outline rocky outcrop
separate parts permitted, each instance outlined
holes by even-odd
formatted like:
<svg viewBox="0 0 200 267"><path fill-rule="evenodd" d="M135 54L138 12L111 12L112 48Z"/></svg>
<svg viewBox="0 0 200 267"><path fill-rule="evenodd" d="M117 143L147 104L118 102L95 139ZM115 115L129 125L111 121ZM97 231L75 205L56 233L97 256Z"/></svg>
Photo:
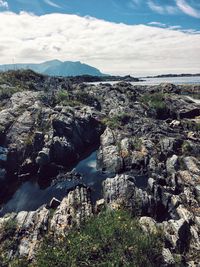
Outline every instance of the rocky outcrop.
<svg viewBox="0 0 200 267"><path fill-rule="evenodd" d="M69 229L74 226L80 226L86 219L92 215L93 211L92 212L91 198L89 189L88 189L84 187L76 187L74 190L69 192L67 196L62 201L54 213L52 218L50 222L50 228L55 234L56 235L65 234L66 230Z"/></svg>
<svg viewBox="0 0 200 267"><path fill-rule="evenodd" d="M80 174L67 173L74 163L79 161L88 149L100 145L97 154L97 163L99 170L107 174L103 183L101 199L96 201L89 189L82 185L74 188L61 201L53 199L51 203L31 212L24 211L17 214L6 215L0 219L0 225L3 229L4 222L10 219L17 221L17 227L14 236L18 246L10 252L10 258L18 255L33 258L35 250L45 235L51 233L56 238L68 231L75 225L79 227L93 212L97 213L106 208L112 209L125 208L130 210L134 215L139 216L140 225L144 231L161 233L164 246L162 254L162 266L198 266L200 245L200 157L200 136L199 125L200 105L182 94L187 88L170 84L164 84L157 86L136 86L123 82L112 86L108 84L92 85L67 83L66 79L49 77L37 78L31 77L31 87L26 78L24 83L25 89L14 93L3 102L0 114L0 196L3 200L5 192L12 195L12 188L17 189L18 183L36 176L40 181L48 180L58 182L62 179L80 177ZM16 85L17 78L13 77L14 82L6 80L6 89ZM54 84L47 90L49 83ZM0 238L3 245L4 240Z"/></svg>
<svg viewBox="0 0 200 267"><path fill-rule="evenodd" d="M92 107L83 105L79 108L54 105L48 106L44 100L44 92L32 91L24 90L13 94L0 112L0 129L1 133L0 144L0 182L1 186L0 199L4 199L8 193L12 194L16 187L11 188L7 190L7 183L19 183L24 179L28 179L39 174L39 179L44 180L50 180L56 178L60 170L71 168L88 150L97 146L99 142L99 139L104 127L100 122L95 112ZM52 93L53 97L56 103L56 93Z"/></svg>
<svg viewBox="0 0 200 267"><path fill-rule="evenodd" d="M19 257L21 258L26 257L31 260L33 259L38 248L45 235L49 233L54 233L55 237L65 234L71 228L76 225L77 227L93 214L90 195L90 191L88 188L77 186L74 190L70 191L67 196L63 198L62 202L58 206L55 210L51 209L47 206L41 206L38 210L29 212L22 211L17 214L13 213L2 218L0 218L0 238L2 246L4 246L4 228L7 222L11 221L16 222L16 227L15 231L11 233L12 235L12 239L16 241L15 249L6 252L12 257Z"/></svg>

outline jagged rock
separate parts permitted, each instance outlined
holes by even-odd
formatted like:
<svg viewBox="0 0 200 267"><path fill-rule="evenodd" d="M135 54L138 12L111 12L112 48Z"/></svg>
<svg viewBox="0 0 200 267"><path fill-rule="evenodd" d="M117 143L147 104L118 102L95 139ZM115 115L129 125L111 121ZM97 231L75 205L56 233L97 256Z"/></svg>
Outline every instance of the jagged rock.
<svg viewBox="0 0 200 267"><path fill-rule="evenodd" d="M169 249L163 248L162 254L163 260L162 266L164 267L165 266L173 266L175 263L175 261L172 255L172 254Z"/></svg>
<svg viewBox="0 0 200 267"><path fill-rule="evenodd" d="M196 158L192 157L185 157L183 160L186 167L191 173L198 175L200 175L200 163Z"/></svg>
<svg viewBox="0 0 200 267"><path fill-rule="evenodd" d="M162 266L173 266L175 257L179 256L184 266L194 266L198 264L198 253L200 245L200 219L199 201L200 164L199 160L200 150L200 137L198 127L199 119L193 117L200 114L199 103L180 94L184 92L199 92L199 88L166 84L151 86L133 86L127 83L122 83L114 85L102 84L96 86L88 84L80 85L72 84L65 78L41 76L28 72L28 76L20 74L14 75L14 79L4 81L7 90L20 84L20 92L16 93L1 102L0 121L0 201L11 196L18 185L26 179L36 178L40 184L46 181L53 186L74 177L80 178L81 174L77 175L67 173L68 169L73 168L86 152L100 145L97 163L100 171L107 171L105 177L115 175L115 177L106 179L103 183L103 199L97 201L96 206L91 203L90 191L84 186L78 186L69 193L60 203L54 200L50 206L55 208L54 214L48 205L31 212L24 211L0 218L0 226L8 219L17 220L16 239L19 245L15 255L13 251L9 257L19 254L33 259L36 249L46 233L53 233L56 238L70 229L74 225L80 225L85 219L106 206L115 209L121 207L125 207L138 216L149 216L140 218L141 227L146 231L151 232L163 230L165 245L161 257L163 261ZM156 107L152 108L147 96L159 93L162 106L166 107L166 113L161 112ZM60 90L64 90L66 97L64 102L58 100ZM141 179L145 179L145 186L141 186ZM113 128L103 126L101 121Z"/></svg>
<svg viewBox="0 0 200 267"><path fill-rule="evenodd" d="M100 124L93 118L87 114L82 114L81 112L80 117L76 117L60 115L53 120L54 137L50 146L50 161L59 164L66 166L70 166L74 162L78 160L78 159L88 147L96 144L102 131Z"/></svg>
<svg viewBox="0 0 200 267"><path fill-rule="evenodd" d="M49 208L55 209L60 205L61 201L57 199L55 197L53 198L52 199L49 204Z"/></svg>
<svg viewBox="0 0 200 267"><path fill-rule="evenodd" d="M106 129L102 135L101 134L100 142L101 140L101 145L106 147L107 146L115 145L116 140L115 139L113 131L109 128L106 128Z"/></svg>
<svg viewBox="0 0 200 267"><path fill-rule="evenodd" d="M69 192L67 196L63 199L61 203L56 210L51 220L50 225L51 230L56 234L54 235L64 234L65 231L69 229L74 225L78 226L89 217L92 215L92 208L90 196L90 192L87 188L78 186L74 190Z"/></svg>
<svg viewBox="0 0 200 267"><path fill-rule="evenodd" d="M164 234L166 239L169 243L170 248L172 248L176 251L181 254L185 252L185 253L188 252L189 247L190 243L191 236L190 227L188 223L183 219L179 219L181 220L169 220L168 222L164 222L162 223L163 231Z"/></svg>
<svg viewBox="0 0 200 267"><path fill-rule="evenodd" d="M101 211L106 208L106 206L105 199L101 199L96 201L95 209L95 213L99 213Z"/></svg>
<svg viewBox="0 0 200 267"><path fill-rule="evenodd" d="M4 217L3 219L8 221L9 220L15 220L17 224L17 230L16 235L18 239L18 246L16 247L21 258L22 257L27 257L31 260L33 258L39 243L44 233L47 232L48 220L49 212L45 207L40 207L37 211L25 212L27 211L22 211L17 214L12 214ZM0 224L4 222L1 222L0 220Z"/></svg>
<svg viewBox="0 0 200 267"><path fill-rule="evenodd" d="M141 217L139 220L139 223L144 231L148 233L156 233L158 232L158 228L156 222L153 218L149 217L143 217L145 216Z"/></svg>
<svg viewBox="0 0 200 267"><path fill-rule="evenodd" d="M113 134L111 129L107 128L103 134L101 136L100 143L101 141L101 146L98 152L97 158L98 164L98 168L111 172L118 173L122 170L123 166L123 160L120 154L120 150L119 147L117 147L114 135Z"/></svg>
<svg viewBox="0 0 200 267"><path fill-rule="evenodd" d="M173 155L173 153L177 151L177 150L180 146L182 142L180 141L182 140L178 140L175 138L169 137L171 138L166 137L164 138L160 141L161 148L161 152L162 150L163 154L165 154L169 156Z"/></svg>
<svg viewBox="0 0 200 267"><path fill-rule="evenodd" d="M178 90L177 86L173 84L169 83L161 83L160 86L162 93L176 93Z"/></svg>
<svg viewBox="0 0 200 267"><path fill-rule="evenodd" d="M148 157L146 154L141 151L134 151L131 156L131 164L133 169L138 171L138 174L142 174L147 170L148 162L149 162Z"/></svg>
<svg viewBox="0 0 200 267"><path fill-rule="evenodd" d="M167 159L166 164L167 171L169 175L175 173L178 169L178 163L179 165L178 161L178 157L177 155L173 155L172 157Z"/></svg>
<svg viewBox="0 0 200 267"><path fill-rule="evenodd" d="M106 203L111 204L113 203L111 202L117 202L122 203L127 199L128 199L130 195L134 192L135 188L134 180L132 179L127 175L121 174L123 175L117 175L113 178L107 178L103 183L103 195L106 202Z"/></svg>
<svg viewBox="0 0 200 267"><path fill-rule="evenodd" d="M175 127L173 128L180 126L181 124L182 123L178 120L175 120L171 121L169 125L172 127Z"/></svg>
<svg viewBox="0 0 200 267"><path fill-rule="evenodd" d="M111 172L118 173L122 170L123 166L123 161L119 153L119 151L117 147L115 146L110 146L106 147L103 147L98 153L98 167L106 171Z"/></svg>
<svg viewBox="0 0 200 267"><path fill-rule="evenodd" d="M26 211L22 211L17 214L13 214L7 215L0 219L0 229L4 222L10 220L15 220L17 224L16 237L17 235L18 241L17 251L21 257L28 257L28 259L33 259L40 243L46 233L48 233L49 227L51 231L53 231L56 236L62 235L66 231L70 229L73 225L80 226L80 224L93 214L91 201L90 196L90 190L82 186L77 186L74 190L70 191L67 196L63 199L61 203L57 200L53 199L51 208L56 208L52 218L49 208L48 210L44 205L37 210L28 212ZM61 205L56 205L59 203Z"/></svg>
<svg viewBox="0 0 200 267"><path fill-rule="evenodd" d="M153 188L155 181L153 178L149 178L148 181L148 185L150 189L150 191L154 192L153 191Z"/></svg>
<svg viewBox="0 0 200 267"><path fill-rule="evenodd" d="M195 194L200 204L200 185L197 185L195 188Z"/></svg>
<svg viewBox="0 0 200 267"><path fill-rule="evenodd" d="M134 212L132 213L146 215L151 211L149 209L153 208L153 204L152 207L150 206L151 199L147 193L141 189L137 188L135 185L135 178L124 174L120 174L122 175L117 175L113 178L107 178L103 183L103 195L107 205L114 209L116 209L122 206L126 206L128 208Z"/></svg>

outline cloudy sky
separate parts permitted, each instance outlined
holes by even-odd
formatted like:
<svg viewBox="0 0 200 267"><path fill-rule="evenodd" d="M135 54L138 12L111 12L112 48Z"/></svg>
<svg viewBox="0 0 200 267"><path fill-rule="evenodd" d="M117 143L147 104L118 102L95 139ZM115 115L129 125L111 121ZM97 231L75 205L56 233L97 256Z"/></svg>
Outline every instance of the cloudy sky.
<svg viewBox="0 0 200 267"><path fill-rule="evenodd" d="M35 63L53 59L79 61L89 64L98 68L103 72L113 74L150 75L166 73L195 73L200 72L200 0L194 0L82 0L0 0L0 64L13 63Z"/></svg>

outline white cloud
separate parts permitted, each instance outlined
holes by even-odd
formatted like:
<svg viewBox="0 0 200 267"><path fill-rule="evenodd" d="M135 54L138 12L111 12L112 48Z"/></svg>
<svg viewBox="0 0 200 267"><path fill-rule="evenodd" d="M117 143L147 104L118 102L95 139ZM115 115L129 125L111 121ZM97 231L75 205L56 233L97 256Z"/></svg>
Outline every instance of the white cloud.
<svg viewBox="0 0 200 267"><path fill-rule="evenodd" d="M99 68L103 73L119 74L146 75L160 73L165 73L198 72L200 68L200 34L185 33L168 29L142 25L127 25L108 22L89 17L80 17L75 15L61 14L51 14L40 16L33 15L26 13L17 14L9 12L0 13L0 43L1 47L0 52L0 64L16 62L28 63L29 62L40 62L53 59L81 61Z"/></svg>
<svg viewBox="0 0 200 267"><path fill-rule="evenodd" d="M158 5L152 1L150 0L147 2L150 9L158 13L163 14L164 12L164 8L162 6Z"/></svg>
<svg viewBox="0 0 200 267"><path fill-rule="evenodd" d="M156 26L165 28L166 26L167 28L167 25L163 23L159 22L156 22L152 21L154 22L149 22L148 25Z"/></svg>
<svg viewBox="0 0 200 267"><path fill-rule="evenodd" d="M8 2L3 0L0 0L0 9L1 7L4 8L8 9L9 7Z"/></svg>
<svg viewBox="0 0 200 267"><path fill-rule="evenodd" d="M173 6L167 5L165 6L164 7L165 11L166 9L166 13L171 14L176 14L177 12L177 8Z"/></svg>
<svg viewBox="0 0 200 267"><path fill-rule="evenodd" d="M173 26L169 26L168 28L172 30L179 30L183 28L179 25L175 25Z"/></svg>
<svg viewBox="0 0 200 267"><path fill-rule="evenodd" d="M45 3L53 7L60 8L60 6L52 1L50 0L44 0Z"/></svg>
<svg viewBox="0 0 200 267"><path fill-rule="evenodd" d="M148 0L147 3L150 9L155 12L161 14L175 14L177 11L176 7L168 5L159 5L152 0Z"/></svg>
<svg viewBox="0 0 200 267"><path fill-rule="evenodd" d="M180 10L186 14L193 17L198 18L200 18L200 11L196 9L195 9L191 6L184 0L176 0L176 3Z"/></svg>
<svg viewBox="0 0 200 267"><path fill-rule="evenodd" d="M180 25L176 25L170 26L166 24L160 22L152 21L154 22L149 22L148 25L154 26L162 28L166 28L170 30L179 30L185 32L196 33L196 30L193 30L193 32L183 29L182 28Z"/></svg>

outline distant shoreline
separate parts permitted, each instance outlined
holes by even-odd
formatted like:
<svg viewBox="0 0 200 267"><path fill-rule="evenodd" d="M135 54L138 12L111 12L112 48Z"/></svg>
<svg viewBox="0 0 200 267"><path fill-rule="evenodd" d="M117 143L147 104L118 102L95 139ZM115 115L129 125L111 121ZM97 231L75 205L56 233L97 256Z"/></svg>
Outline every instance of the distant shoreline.
<svg viewBox="0 0 200 267"><path fill-rule="evenodd" d="M167 74L152 76L147 76L142 78L163 78L178 77L193 77L200 76L200 73L195 73L197 74Z"/></svg>

